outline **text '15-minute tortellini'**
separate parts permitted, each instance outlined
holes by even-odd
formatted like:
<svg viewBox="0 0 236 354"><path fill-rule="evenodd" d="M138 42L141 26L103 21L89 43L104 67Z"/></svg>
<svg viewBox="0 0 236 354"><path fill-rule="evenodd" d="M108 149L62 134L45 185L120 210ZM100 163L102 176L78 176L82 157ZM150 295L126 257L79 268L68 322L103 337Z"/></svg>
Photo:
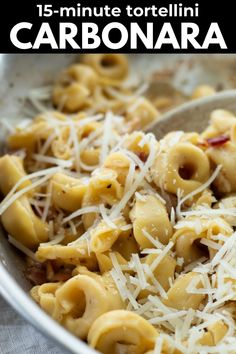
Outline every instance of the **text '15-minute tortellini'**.
<svg viewBox="0 0 236 354"><path fill-rule="evenodd" d="M7 138L6 154L0 158L0 190L2 198L0 205L1 223L11 244L26 254L26 273L33 285L30 294L44 311L77 337L87 342L91 347L105 354L165 354L234 353L236 332L236 236L235 231L236 221L235 172L236 118L232 112L217 109L210 114L208 127L201 133L171 132L158 141L153 134L139 131L160 116L152 101L124 81L128 78L128 61L124 55L95 54L83 56L81 60L63 71L53 87L52 99L57 111L45 111L36 117L15 127ZM203 86L193 93L194 98L214 93L209 87Z"/></svg>

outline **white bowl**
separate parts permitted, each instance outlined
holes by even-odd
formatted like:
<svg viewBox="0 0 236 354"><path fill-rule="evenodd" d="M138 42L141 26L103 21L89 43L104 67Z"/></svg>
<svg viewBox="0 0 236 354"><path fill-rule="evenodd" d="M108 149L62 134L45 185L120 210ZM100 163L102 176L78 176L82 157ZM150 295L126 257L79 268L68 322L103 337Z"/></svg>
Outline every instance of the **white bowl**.
<svg viewBox="0 0 236 354"><path fill-rule="evenodd" d="M50 318L32 301L28 294L30 287L23 274L24 266L23 258L19 254L7 241L2 233L0 245L0 292L9 303L28 321L44 334L52 339L70 353L85 354L96 353L83 342L76 338ZM76 55L64 55L58 54L50 55L29 54L25 55L0 55L0 78L1 82L0 89L0 104L1 118L13 120L21 116L22 100L31 88L39 87L49 83L53 80L60 70L76 59ZM235 55L221 56L212 55L210 61L207 55L195 56L171 55L130 55L132 72L143 76L148 75L155 70L169 70L174 68L174 74L171 79L175 85L186 93L198 84L207 82L212 84L223 83L225 88L232 88L234 84L229 80L233 69L235 72Z"/></svg>

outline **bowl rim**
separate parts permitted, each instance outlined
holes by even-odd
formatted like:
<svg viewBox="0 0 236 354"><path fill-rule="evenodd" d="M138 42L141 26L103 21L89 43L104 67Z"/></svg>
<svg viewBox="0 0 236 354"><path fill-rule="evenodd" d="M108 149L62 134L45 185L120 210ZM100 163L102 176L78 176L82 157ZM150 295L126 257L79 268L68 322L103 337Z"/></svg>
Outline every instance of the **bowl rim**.
<svg viewBox="0 0 236 354"><path fill-rule="evenodd" d="M31 324L44 335L49 339L53 340L55 344L59 344L62 349L66 349L68 353L79 354L98 354L98 352L93 349L80 339L75 337L45 313L30 297L19 285L9 273L2 263L0 261L0 293L3 297L25 320Z"/></svg>

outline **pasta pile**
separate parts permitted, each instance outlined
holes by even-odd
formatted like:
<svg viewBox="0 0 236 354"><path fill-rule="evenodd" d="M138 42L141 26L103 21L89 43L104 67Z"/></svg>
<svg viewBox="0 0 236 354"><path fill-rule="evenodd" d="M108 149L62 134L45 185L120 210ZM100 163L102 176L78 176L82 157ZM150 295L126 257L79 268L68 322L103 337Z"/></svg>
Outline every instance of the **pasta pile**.
<svg viewBox="0 0 236 354"><path fill-rule="evenodd" d="M124 55L104 54L91 54L82 56L82 62L71 66L61 73L54 87L53 92L52 99L57 108L67 113L74 113L82 110L90 113L105 113L110 110L114 113L124 116L127 125L126 129L131 130L143 128L159 118L160 114L152 102L140 94L148 88L145 84L138 89L132 86L126 88L125 81L128 75L128 63L127 59Z"/></svg>
<svg viewBox="0 0 236 354"><path fill-rule="evenodd" d="M114 102L98 99L104 111L89 113L97 93L109 88L120 93L123 89L120 83L127 73L127 66L123 56L115 56L119 70L111 70L109 59L103 72L98 64L99 56L90 55L84 58L84 62L66 70L55 85L52 98L59 111L42 112L33 120L24 121L13 129L7 139L8 153L0 158L0 190L3 197L0 207L1 222L8 236L9 242L26 254L27 264L26 276L34 285L30 292L32 297L50 316L75 335L103 354L153 354L236 353L236 315L236 176L234 167L236 160L236 117L228 111L216 110L211 113L209 125L201 134L178 131L169 133L158 142L152 133L145 133L136 129L150 123L148 106L154 112L152 104L145 99L140 106L134 98L132 110L128 112L126 103L120 112ZM121 92L128 97L134 94Z"/></svg>

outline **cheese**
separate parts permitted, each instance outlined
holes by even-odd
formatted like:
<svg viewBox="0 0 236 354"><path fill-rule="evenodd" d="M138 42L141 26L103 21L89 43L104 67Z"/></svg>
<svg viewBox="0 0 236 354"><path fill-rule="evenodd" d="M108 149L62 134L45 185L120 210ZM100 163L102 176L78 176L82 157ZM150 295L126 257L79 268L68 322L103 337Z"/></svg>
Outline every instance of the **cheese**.
<svg viewBox="0 0 236 354"><path fill-rule="evenodd" d="M45 203L43 212L42 217L42 221L44 221L45 222L47 218L50 207L51 202L52 188L52 184L50 181L49 185L48 192Z"/></svg>
<svg viewBox="0 0 236 354"><path fill-rule="evenodd" d="M165 321L168 320L173 319L180 318L186 315L187 311L183 310L182 311L170 313L162 316L160 317L156 317L149 320L149 321L151 324L155 324L155 325Z"/></svg>
<svg viewBox="0 0 236 354"><path fill-rule="evenodd" d="M108 216L107 214L107 210L104 205L105 204L101 204L100 206L99 204L99 210L103 219L107 225L113 229L117 229L117 225L113 222L111 220Z"/></svg>
<svg viewBox="0 0 236 354"><path fill-rule="evenodd" d="M163 249L162 253L154 260L150 266L150 268L153 272L156 268L160 263L163 259L168 253L174 245L175 244L171 241L170 241L167 246Z"/></svg>
<svg viewBox="0 0 236 354"><path fill-rule="evenodd" d="M146 264L144 264L144 269L146 274L152 282L156 290L156 292L158 292L162 298L167 299L167 294L163 287L161 285L157 280L154 275L150 267Z"/></svg>
<svg viewBox="0 0 236 354"><path fill-rule="evenodd" d="M134 179L135 171L135 163L132 161L130 161L129 169L128 173L126 177L125 183L125 187L124 192L126 193L131 187Z"/></svg>
<svg viewBox="0 0 236 354"><path fill-rule="evenodd" d="M84 214L91 213L96 213L100 212L100 211L99 207L95 206L88 206L83 208L82 208L74 212L68 216L63 219L62 224L64 224L73 219Z"/></svg>
<svg viewBox="0 0 236 354"><path fill-rule="evenodd" d="M204 239L201 239L200 243L212 249L219 250L221 247L221 245L213 241L203 238Z"/></svg>
<svg viewBox="0 0 236 354"><path fill-rule="evenodd" d="M163 250L165 246L157 239L154 239L143 227L142 231L144 236L158 249L159 249Z"/></svg>
<svg viewBox="0 0 236 354"><path fill-rule="evenodd" d="M74 162L75 163L76 171L79 172L80 170L80 147L78 141L77 133L74 122L71 122L70 125L70 133L71 139L73 143Z"/></svg>
<svg viewBox="0 0 236 354"><path fill-rule="evenodd" d="M157 338L153 352L153 354L162 354L162 347L164 340L164 338L163 337L159 335Z"/></svg>
<svg viewBox="0 0 236 354"><path fill-rule="evenodd" d="M44 86L46 87L41 87L36 89L32 89L28 94L26 97L26 99L28 99L37 112L46 112L49 107L49 105L46 105L41 102L44 101L49 101L51 96L52 88L52 86Z"/></svg>
<svg viewBox="0 0 236 354"><path fill-rule="evenodd" d="M43 243L40 243L39 247L46 247L46 246L59 244L65 237L65 235L58 235L54 237L51 241Z"/></svg>
<svg viewBox="0 0 236 354"><path fill-rule="evenodd" d="M57 135L54 133L52 133L47 139L39 151L39 155L45 155L48 150L50 147L53 141L56 137Z"/></svg>
<svg viewBox="0 0 236 354"><path fill-rule="evenodd" d="M183 215L181 211L181 207L185 201L200 193L210 186L214 180L215 180L219 173L222 167L222 165L218 165L213 173L209 179L199 187L193 191L188 194L179 201L176 208L176 214L180 219L182 215Z"/></svg>
<svg viewBox="0 0 236 354"><path fill-rule="evenodd" d="M232 248L234 244L235 246L236 236L236 231L232 236L228 238L228 239L216 254L213 258L211 262L211 266L214 267L221 262L222 259L226 252L231 249L231 246Z"/></svg>
<svg viewBox="0 0 236 354"><path fill-rule="evenodd" d="M137 108L139 108L140 105L142 105L145 99L144 97L140 97L137 99L128 107L127 112L130 113L134 112Z"/></svg>
<svg viewBox="0 0 236 354"><path fill-rule="evenodd" d="M26 255L36 261L37 260L35 255L34 252L33 252L25 246L10 235L8 235L8 241L14 246Z"/></svg>
<svg viewBox="0 0 236 354"><path fill-rule="evenodd" d="M63 168L71 168L72 166L72 161L68 160L64 160L52 157L41 155L43 154L32 154L32 158L37 161L51 164L61 166Z"/></svg>
<svg viewBox="0 0 236 354"><path fill-rule="evenodd" d="M100 155L100 165L103 163L108 154L109 150L109 144L111 136L112 128L112 122L113 114L110 112L108 112L105 117L103 128L103 133L101 150Z"/></svg>
<svg viewBox="0 0 236 354"><path fill-rule="evenodd" d="M140 168L138 169L142 169L143 167L143 163L138 156L131 151L123 149L120 149L119 152L122 153L130 159L128 160L130 160L134 163Z"/></svg>
<svg viewBox="0 0 236 354"><path fill-rule="evenodd" d="M23 195L29 191L35 188L44 183L49 179L50 179L53 174L58 172L62 169L60 168L54 168L56 167L48 169L39 171L25 176L20 179L11 190L3 200L0 204L0 215L2 215L5 210L15 201ZM16 192L15 192L17 189L24 181L32 179L41 176L45 176L40 179L34 182L30 185Z"/></svg>
<svg viewBox="0 0 236 354"><path fill-rule="evenodd" d="M138 278L141 289L145 289L148 285L146 279L144 271L143 266L140 261L138 254L132 254L131 261L129 262L130 268L131 269L135 269L135 270L137 273Z"/></svg>
<svg viewBox="0 0 236 354"><path fill-rule="evenodd" d="M195 315L195 310L194 310L190 308L187 312L185 317L184 320L183 326L181 332L181 338L182 340L186 338L187 336L188 338L188 332L194 319Z"/></svg>
<svg viewBox="0 0 236 354"><path fill-rule="evenodd" d="M129 191L126 192L123 197L117 205L113 210L110 216L117 217L133 195L140 184L145 177L149 169L152 165L156 156L155 137L151 134L149 134L150 140L149 139L149 144L150 152L146 162L136 178L132 186Z"/></svg>

